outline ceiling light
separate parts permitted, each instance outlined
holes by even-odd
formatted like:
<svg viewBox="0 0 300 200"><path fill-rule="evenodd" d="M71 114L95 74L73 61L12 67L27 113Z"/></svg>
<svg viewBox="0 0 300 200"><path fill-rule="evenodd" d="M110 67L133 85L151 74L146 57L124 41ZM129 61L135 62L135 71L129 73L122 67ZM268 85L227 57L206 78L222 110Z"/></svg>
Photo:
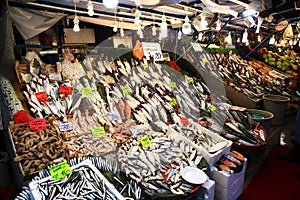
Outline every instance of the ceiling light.
<svg viewBox="0 0 300 200"><path fill-rule="evenodd" d="M274 45L275 43L275 36L273 34L269 41L270 46L271 45Z"/></svg>
<svg viewBox="0 0 300 200"><path fill-rule="evenodd" d="M120 29L120 36L123 37L125 36L124 30L122 26Z"/></svg>
<svg viewBox="0 0 300 200"><path fill-rule="evenodd" d="M160 28L161 36L162 38L166 38L168 35L168 24L167 24L165 15L163 15L162 18L162 22Z"/></svg>
<svg viewBox="0 0 300 200"><path fill-rule="evenodd" d="M257 37L257 41L260 42L261 42L261 36L259 34Z"/></svg>
<svg viewBox="0 0 300 200"><path fill-rule="evenodd" d="M219 18L216 23L216 30L219 31L221 30L221 22Z"/></svg>
<svg viewBox="0 0 300 200"><path fill-rule="evenodd" d="M106 7L111 9L116 8L119 2L119 0L103 0L103 5Z"/></svg>
<svg viewBox="0 0 300 200"><path fill-rule="evenodd" d="M200 29L203 30L207 30L208 29L207 25L208 27L208 23L206 19L204 14L202 13L200 17Z"/></svg>
<svg viewBox="0 0 300 200"><path fill-rule="evenodd" d="M189 19L187 15L186 14L184 25L183 23L182 29L182 33L186 34L190 34L191 30L191 24L189 23Z"/></svg>
<svg viewBox="0 0 300 200"><path fill-rule="evenodd" d="M203 38L203 33L201 31L198 35L198 41L201 42Z"/></svg>
<svg viewBox="0 0 300 200"><path fill-rule="evenodd" d="M253 16L251 15L256 15L257 13L258 12L252 9L245 9L247 10L243 11L243 13L242 13L244 17Z"/></svg>
<svg viewBox="0 0 300 200"><path fill-rule="evenodd" d="M248 33L246 28L245 30L242 37L242 43L247 43L248 39Z"/></svg>
<svg viewBox="0 0 300 200"><path fill-rule="evenodd" d="M182 33L179 29L178 34L178 40L181 40L182 36Z"/></svg>
<svg viewBox="0 0 300 200"><path fill-rule="evenodd" d="M92 0L89 0L87 4L88 14L89 16L93 16L94 15L93 4L91 1Z"/></svg>
<svg viewBox="0 0 300 200"><path fill-rule="evenodd" d="M152 27L152 36L156 36L156 28L154 24Z"/></svg>
<svg viewBox="0 0 300 200"><path fill-rule="evenodd" d="M293 46L293 40L291 40L293 39L289 40L289 45L292 46Z"/></svg>
<svg viewBox="0 0 300 200"><path fill-rule="evenodd" d="M143 34L142 29L142 27L139 23L137 26L137 33L138 35L142 35Z"/></svg>
<svg viewBox="0 0 300 200"><path fill-rule="evenodd" d="M140 20L141 12L137 9L136 8L135 15L134 24L136 24L136 25L140 24Z"/></svg>
<svg viewBox="0 0 300 200"><path fill-rule="evenodd" d="M240 37L238 37L236 42L239 43L240 43Z"/></svg>
<svg viewBox="0 0 300 200"><path fill-rule="evenodd" d="M225 44L232 45L232 39L230 31L229 34L225 37L225 41L227 43Z"/></svg>
<svg viewBox="0 0 300 200"><path fill-rule="evenodd" d="M113 32L117 32L118 30L118 22L116 21L114 21L113 28Z"/></svg>
<svg viewBox="0 0 300 200"><path fill-rule="evenodd" d="M80 31L79 22L77 15L75 15L75 17L73 21L74 23L73 31L75 32L79 32Z"/></svg>

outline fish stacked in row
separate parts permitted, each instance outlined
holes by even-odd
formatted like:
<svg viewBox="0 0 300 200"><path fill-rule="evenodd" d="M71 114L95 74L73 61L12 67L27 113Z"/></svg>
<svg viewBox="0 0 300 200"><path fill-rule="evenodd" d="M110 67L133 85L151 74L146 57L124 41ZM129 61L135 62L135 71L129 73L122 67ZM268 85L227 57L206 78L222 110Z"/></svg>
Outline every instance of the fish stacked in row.
<svg viewBox="0 0 300 200"><path fill-rule="evenodd" d="M184 181L181 176L181 172L184 167L191 166L196 167L200 164L202 157L190 144L182 140L177 140L169 137L164 133L160 132L147 131L136 134L136 137L127 143L123 144L118 151L118 159L121 163L121 167L129 176L131 178L141 183L146 189L151 191L151 193L168 194L186 194L195 188L195 186Z"/></svg>
<svg viewBox="0 0 300 200"><path fill-rule="evenodd" d="M56 133L56 129L49 125L46 129L38 131L31 131L29 125L11 125L10 129L12 137L15 147L17 156L13 159L17 162L20 162L25 175L31 174L45 168L49 165L53 163L55 159L62 158L69 159L69 153L66 145L63 139L63 135L57 132Z"/></svg>

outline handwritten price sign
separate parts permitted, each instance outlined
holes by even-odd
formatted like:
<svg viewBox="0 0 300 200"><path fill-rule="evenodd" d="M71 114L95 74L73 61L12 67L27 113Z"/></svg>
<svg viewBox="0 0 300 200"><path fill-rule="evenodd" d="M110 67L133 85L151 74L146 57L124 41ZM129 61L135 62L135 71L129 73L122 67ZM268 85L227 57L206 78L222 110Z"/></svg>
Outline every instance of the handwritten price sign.
<svg viewBox="0 0 300 200"><path fill-rule="evenodd" d="M99 136L105 134L105 130L103 126L100 127L92 128L92 135L97 136Z"/></svg>
<svg viewBox="0 0 300 200"><path fill-rule="evenodd" d="M138 140L143 147L145 146L149 146L153 143L152 142L148 137L149 136L144 136L138 139Z"/></svg>
<svg viewBox="0 0 300 200"><path fill-rule="evenodd" d="M151 56L154 60L155 61L164 61L163 54L162 55L161 45L158 43L146 42L142 42L142 45L144 52L145 55L147 60L151 60L150 59Z"/></svg>
<svg viewBox="0 0 300 200"><path fill-rule="evenodd" d="M84 87L86 88L82 88L81 91L82 94L88 96L89 98L92 94L92 89L89 87Z"/></svg>
<svg viewBox="0 0 300 200"><path fill-rule="evenodd" d="M68 95L72 94L72 87L63 85L60 85L59 92L61 94Z"/></svg>
<svg viewBox="0 0 300 200"><path fill-rule="evenodd" d="M30 130L34 130L39 131L45 129L46 129L46 119L44 118L38 118L30 120Z"/></svg>
<svg viewBox="0 0 300 200"><path fill-rule="evenodd" d="M38 92L34 94L37 96L36 97L39 102L44 102L45 103L48 98L46 92Z"/></svg>
<svg viewBox="0 0 300 200"><path fill-rule="evenodd" d="M54 181L61 180L59 179L64 179L67 175L71 174L71 169L67 162L65 161L62 162L50 168L49 171L51 176Z"/></svg>
<svg viewBox="0 0 300 200"><path fill-rule="evenodd" d="M171 106L176 106L177 104L177 102L175 98L172 98L169 102Z"/></svg>
<svg viewBox="0 0 300 200"><path fill-rule="evenodd" d="M59 124L59 127L60 131L69 131L73 130L73 124L69 123L63 123Z"/></svg>

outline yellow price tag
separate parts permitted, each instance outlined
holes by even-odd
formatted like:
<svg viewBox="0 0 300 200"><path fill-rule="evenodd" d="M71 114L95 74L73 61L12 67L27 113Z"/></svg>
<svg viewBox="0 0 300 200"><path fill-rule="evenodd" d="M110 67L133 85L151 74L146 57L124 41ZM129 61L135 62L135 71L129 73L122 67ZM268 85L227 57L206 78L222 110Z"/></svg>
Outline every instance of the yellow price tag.
<svg viewBox="0 0 300 200"><path fill-rule="evenodd" d="M84 87L86 88L82 88L81 91L82 94L88 96L89 98L92 94L92 89L89 87Z"/></svg>
<svg viewBox="0 0 300 200"><path fill-rule="evenodd" d="M148 65L147 64L142 64L142 65L145 71L148 67Z"/></svg>
<svg viewBox="0 0 300 200"><path fill-rule="evenodd" d="M217 109L214 105L210 105L208 108L209 110L214 111Z"/></svg>
<svg viewBox="0 0 300 200"><path fill-rule="evenodd" d="M105 130L103 126L100 127L92 128L92 135L97 136L99 136L105 134Z"/></svg>
<svg viewBox="0 0 300 200"><path fill-rule="evenodd" d="M72 173L71 170L70 166L68 165L67 161L64 161L50 168L49 171L51 176L54 181L58 180L63 179L68 175Z"/></svg>
<svg viewBox="0 0 300 200"><path fill-rule="evenodd" d="M144 147L145 146L149 146L153 143L152 142L148 137L149 136L144 136L138 139L138 140L140 144Z"/></svg>
<svg viewBox="0 0 300 200"><path fill-rule="evenodd" d="M177 102L175 98L172 98L170 101L170 105L173 106L177 105Z"/></svg>
<svg viewBox="0 0 300 200"><path fill-rule="evenodd" d="M93 76L91 72L89 70L86 74L89 79L92 79Z"/></svg>
<svg viewBox="0 0 300 200"><path fill-rule="evenodd" d="M129 86L126 86L122 87L122 90L124 94L129 94L131 92L131 88Z"/></svg>
<svg viewBox="0 0 300 200"><path fill-rule="evenodd" d="M169 84L172 90L173 89L176 87L176 83L174 82L170 82L170 84Z"/></svg>
<svg viewBox="0 0 300 200"><path fill-rule="evenodd" d="M190 77L187 79L189 83L194 83L194 79Z"/></svg>

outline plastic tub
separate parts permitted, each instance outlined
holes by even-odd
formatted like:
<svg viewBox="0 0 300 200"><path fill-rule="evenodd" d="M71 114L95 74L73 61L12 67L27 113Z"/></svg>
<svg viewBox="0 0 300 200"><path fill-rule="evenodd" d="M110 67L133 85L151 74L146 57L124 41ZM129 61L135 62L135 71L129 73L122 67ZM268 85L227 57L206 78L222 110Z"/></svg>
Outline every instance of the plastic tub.
<svg viewBox="0 0 300 200"><path fill-rule="evenodd" d="M252 116L254 120L260 122L260 126L261 125L265 128L268 133L270 129L271 122L274 117L273 113L272 113L268 111L261 110L255 109L247 109L246 111Z"/></svg>
<svg viewBox="0 0 300 200"><path fill-rule="evenodd" d="M263 96L264 100L264 109L274 114L274 117L271 122L271 125L273 125L277 126L285 124L285 116L287 105L287 104L290 100L290 98L285 96L277 95L267 94Z"/></svg>

